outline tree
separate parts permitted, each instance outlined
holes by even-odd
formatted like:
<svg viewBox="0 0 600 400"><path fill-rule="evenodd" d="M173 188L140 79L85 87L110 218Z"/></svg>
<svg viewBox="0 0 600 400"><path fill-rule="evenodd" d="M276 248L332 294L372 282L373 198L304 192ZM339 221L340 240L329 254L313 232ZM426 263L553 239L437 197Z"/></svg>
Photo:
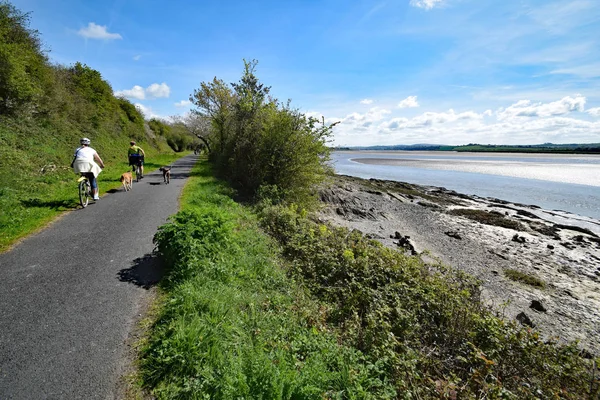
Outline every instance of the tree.
<svg viewBox="0 0 600 400"><path fill-rule="evenodd" d="M215 77L212 82L202 82L199 89L194 90L194 92L190 97L190 101L199 108L192 112L200 117L205 117L210 121L213 132L213 140L218 148L220 154L225 154L225 149L228 145L228 134L230 119L235 101L235 97L233 92L225 82Z"/></svg>
<svg viewBox="0 0 600 400"><path fill-rule="evenodd" d="M211 127L211 119L196 112L192 112L184 116L173 116L172 119L174 124L180 124L186 128L191 134L195 136L203 142L209 153L211 152L211 142L213 141L213 137Z"/></svg>

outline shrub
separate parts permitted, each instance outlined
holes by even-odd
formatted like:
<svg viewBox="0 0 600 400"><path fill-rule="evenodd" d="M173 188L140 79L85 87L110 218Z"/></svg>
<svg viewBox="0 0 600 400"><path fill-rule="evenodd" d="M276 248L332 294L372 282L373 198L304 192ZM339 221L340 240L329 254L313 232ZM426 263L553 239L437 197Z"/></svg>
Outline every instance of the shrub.
<svg viewBox="0 0 600 400"><path fill-rule="evenodd" d="M258 229L255 218L245 209L234 204L231 199L219 193L227 191L212 182L207 182L200 170L196 169L191 191L184 195L184 210L173 217L170 223L160 228L155 240L158 250L168 264L167 276L162 285L166 291L164 304L142 351L141 376L145 386L158 398L209 399L249 398L256 399L397 399L397 393L387 375L388 363L385 359L370 361L359 350L339 343L335 335L322 323L319 304L308 299L277 266L280 262L271 241Z"/></svg>
<svg viewBox="0 0 600 400"><path fill-rule="evenodd" d="M227 179L242 196L255 200L259 190L263 198L269 193L276 194L275 202L297 202L307 205L315 198L315 187L324 180L328 172L329 150L326 144L332 128L309 117L269 96L270 88L261 83L255 75L256 61L245 62L243 74L239 81L228 87L221 81L216 79L208 83L202 83L199 89L195 90L191 99L198 108L200 117L210 119L212 131L206 140L212 142L210 159L214 162L218 173ZM261 190L261 186L271 188Z"/></svg>
<svg viewBox="0 0 600 400"><path fill-rule="evenodd" d="M593 375L594 367L580 356L576 344L564 346L542 340L538 333L501 320L485 309L479 299L478 284L473 278L440 265L428 265L418 258L405 255L366 238L359 232L320 224L298 215L295 210L281 206L273 206L262 209L262 225L282 244L284 253L293 265L289 272L293 278L303 283L327 309L326 322L337 328L343 340L373 359L384 359L390 361L390 375L399 391L410 397L432 397L551 398L557 396L568 398L583 398L599 394L599 386Z"/></svg>

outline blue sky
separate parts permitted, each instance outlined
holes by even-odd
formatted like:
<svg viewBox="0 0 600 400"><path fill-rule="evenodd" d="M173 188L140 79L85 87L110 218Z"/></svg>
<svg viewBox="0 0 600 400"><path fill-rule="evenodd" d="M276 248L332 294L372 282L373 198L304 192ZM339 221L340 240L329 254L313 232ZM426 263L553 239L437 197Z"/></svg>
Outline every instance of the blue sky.
<svg viewBox="0 0 600 400"><path fill-rule="evenodd" d="M78 60L100 71L116 92L137 103L147 116L169 117L189 111L188 97L200 83L218 77L230 83L240 78L244 59L258 59L258 76L280 100L292 99L292 104L308 114L342 122L335 127L334 145L441 143L448 144L484 143L509 144L600 142L600 9L596 0L399 0L377 1L308 0L272 1L187 1L138 0L82 1L13 0L13 4L25 12L31 11L31 26L39 30L54 62L70 65Z"/></svg>

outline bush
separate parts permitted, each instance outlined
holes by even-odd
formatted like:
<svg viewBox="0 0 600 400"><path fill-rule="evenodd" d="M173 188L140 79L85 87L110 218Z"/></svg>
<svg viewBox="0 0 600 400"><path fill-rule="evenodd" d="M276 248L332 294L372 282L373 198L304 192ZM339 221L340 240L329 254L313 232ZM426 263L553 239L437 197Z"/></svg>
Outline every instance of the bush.
<svg viewBox="0 0 600 400"><path fill-rule="evenodd" d="M263 200L267 193L277 194L273 202L297 202L308 206L314 199L316 194L315 187L324 180L328 172L329 150L325 143L331 133L331 126L326 126L311 118L269 96L270 88L263 85L255 75L256 61L245 62L244 72L240 80L229 88L221 81L216 79L209 83L202 83L200 88L194 91L193 102L199 109L200 116L211 121L211 132L206 139L210 141L211 154L210 158L215 164L217 172L229 181L242 196L255 200L260 190ZM271 188L261 190L261 186Z"/></svg>
<svg viewBox="0 0 600 400"><path fill-rule="evenodd" d="M0 115L13 113L19 110L24 106L35 100L39 100L44 91L44 82L48 77L47 59L41 48L41 43L38 32L29 28L29 15L21 12L9 3L2 0L0 4Z"/></svg>
<svg viewBox="0 0 600 400"><path fill-rule="evenodd" d="M284 253L293 266L289 271L292 277L303 283L326 308L325 321L339 330L344 342L360 350L372 360L389 360L390 376L398 390L407 397L444 398L481 398L592 398L598 395L600 386L591 363L580 357L576 344L565 346L543 340L536 332L501 320L485 309L479 299L478 284L473 278L443 266L425 264L420 258L408 256L366 238L359 232L316 223L300 215L292 208L273 206L262 209L262 226L282 244Z"/></svg>
<svg viewBox="0 0 600 400"><path fill-rule="evenodd" d="M228 191L206 178L198 167L182 201L185 209L172 218L170 223L160 228L155 238L157 248L168 265L167 276L162 285L166 292L163 306L142 352L141 375L144 385L158 398L209 399L390 399L397 398L397 393L387 376L388 364L386 360L369 361L359 350L341 344L320 318L320 305L308 299L277 266L280 262L272 243L258 228L254 216L221 193Z"/></svg>

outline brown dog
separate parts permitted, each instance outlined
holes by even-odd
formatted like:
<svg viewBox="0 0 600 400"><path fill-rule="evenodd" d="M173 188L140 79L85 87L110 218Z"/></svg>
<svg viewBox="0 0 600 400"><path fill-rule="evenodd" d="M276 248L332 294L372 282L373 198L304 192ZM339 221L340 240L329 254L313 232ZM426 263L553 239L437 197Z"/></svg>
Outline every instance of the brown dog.
<svg viewBox="0 0 600 400"><path fill-rule="evenodd" d="M126 172L122 174L120 180L122 183L125 190L126 191L128 191L132 189L132 183L133 179L132 174L131 172Z"/></svg>
<svg viewBox="0 0 600 400"><path fill-rule="evenodd" d="M159 168L159 169L163 174L163 179L166 184L168 184L170 183L171 167L167 166Z"/></svg>

